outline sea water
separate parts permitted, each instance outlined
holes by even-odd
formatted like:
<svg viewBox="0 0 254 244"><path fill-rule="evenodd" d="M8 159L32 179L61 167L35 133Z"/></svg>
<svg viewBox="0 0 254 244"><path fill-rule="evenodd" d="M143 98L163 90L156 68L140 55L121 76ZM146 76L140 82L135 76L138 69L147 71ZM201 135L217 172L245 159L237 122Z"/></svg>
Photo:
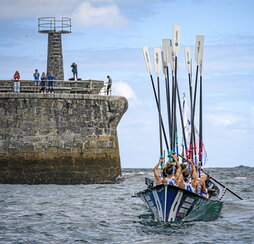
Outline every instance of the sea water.
<svg viewBox="0 0 254 244"><path fill-rule="evenodd" d="M123 169L124 181L118 184L72 185L0 185L0 243L85 243L108 243L113 244L130 243L152 243L156 244L171 243L254 243L254 168L240 166L235 168L214 168L209 170L213 177L241 196L245 200L240 200L231 194L226 193L221 214L215 221L194 221L174 223L163 223L154 221L152 214L147 210L141 199L132 197L133 193L145 189L144 178L148 177L153 178L152 169Z"/></svg>

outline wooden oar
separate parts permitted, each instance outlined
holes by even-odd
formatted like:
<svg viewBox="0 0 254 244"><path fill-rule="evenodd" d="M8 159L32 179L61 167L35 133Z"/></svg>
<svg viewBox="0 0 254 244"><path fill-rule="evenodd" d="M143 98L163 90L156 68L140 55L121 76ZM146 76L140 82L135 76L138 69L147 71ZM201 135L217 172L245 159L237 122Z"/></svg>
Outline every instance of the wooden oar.
<svg viewBox="0 0 254 244"><path fill-rule="evenodd" d="M157 92L158 96L159 110L161 113L161 107L160 90L160 86L159 75L162 69L162 64L161 49L159 48L154 48L154 68L155 72L157 75ZM162 132L161 119L159 115L159 133L160 151L160 157L163 157L163 153L162 136Z"/></svg>
<svg viewBox="0 0 254 244"><path fill-rule="evenodd" d="M160 120L165 143L166 145L167 150L169 153L169 147L167 138L163 121L161 113L157 96L156 91L154 84L152 73L152 66L150 61L149 50L148 52L148 47L145 46L142 48L144 57L147 70L150 75L150 77L154 94L155 99L159 115Z"/></svg>
<svg viewBox="0 0 254 244"><path fill-rule="evenodd" d="M217 183L223 187L228 191L241 200L243 200L243 199L227 187L215 179L211 176L209 177L212 179ZM194 163L189 160L185 158L181 155L179 153L178 157L179 156L187 162L190 162L192 164Z"/></svg>
<svg viewBox="0 0 254 244"><path fill-rule="evenodd" d="M212 179L217 183L223 187L232 194L241 200L244 200L242 198L232 191L227 187L212 177L210 175L211 180Z"/></svg>
<svg viewBox="0 0 254 244"><path fill-rule="evenodd" d="M177 121L176 110L177 90L177 56L179 51L180 45L180 26L178 25L173 25L173 35L172 46L173 50L172 51L172 63L174 63L174 79L172 79L172 112L173 120L172 118L173 124L173 142L174 152L177 152L178 155L178 142ZM174 61L173 59L174 57Z"/></svg>
<svg viewBox="0 0 254 244"><path fill-rule="evenodd" d="M171 116L170 98L170 94L169 75L169 66L168 68L169 62L171 65L170 54L171 50L170 49L170 44L172 47L172 40L170 39L162 39L162 44L163 50L162 54L163 70L165 78L166 98L167 105L167 109L168 125L170 146L170 150L172 150L172 131L171 127L172 127L171 119L172 115Z"/></svg>
<svg viewBox="0 0 254 244"><path fill-rule="evenodd" d="M197 39L199 43L199 48L197 60L198 63L200 68L199 73L200 71L200 97L199 116L199 166L202 166L203 160L203 130L203 124L202 103L203 92L202 89L202 80L203 62L203 51L204 41L204 37L203 35L199 35L198 34Z"/></svg>

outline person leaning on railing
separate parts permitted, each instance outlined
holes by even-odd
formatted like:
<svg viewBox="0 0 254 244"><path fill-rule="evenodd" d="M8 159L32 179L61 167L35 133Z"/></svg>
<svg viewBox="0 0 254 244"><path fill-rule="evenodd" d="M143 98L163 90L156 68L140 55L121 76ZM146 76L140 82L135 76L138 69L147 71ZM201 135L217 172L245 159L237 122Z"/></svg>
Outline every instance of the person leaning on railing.
<svg viewBox="0 0 254 244"><path fill-rule="evenodd" d="M18 71L16 71L13 77L14 83L14 92L19 93L20 91L20 80L19 82L20 78L20 75Z"/></svg>
<svg viewBox="0 0 254 244"><path fill-rule="evenodd" d="M40 92L44 93L45 91L46 93L46 84L47 78L45 72L42 72L41 79L41 84L40 82L41 87Z"/></svg>
<svg viewBox="0 0 254 244"><path fill-rule="evenodd" d="M34 92L37 92L35 93L39 92L39 84L40 72L39 74L38 69L35 69L35 73L33 74L34 80Z"/></svg>
<svg viewBox="0 0 254 244"><path fill-rule="evenodd" d="M53 81L54 79L53 72L50 72L49 76L48 74L48 91L49 93L53 93L54 92L53 87Z"/></svg>

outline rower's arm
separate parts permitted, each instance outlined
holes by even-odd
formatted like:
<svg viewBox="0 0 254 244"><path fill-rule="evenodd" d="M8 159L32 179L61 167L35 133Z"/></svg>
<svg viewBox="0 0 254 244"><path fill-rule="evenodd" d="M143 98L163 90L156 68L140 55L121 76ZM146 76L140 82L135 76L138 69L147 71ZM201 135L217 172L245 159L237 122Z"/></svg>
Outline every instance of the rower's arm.
<svg viewBox="0 0 254 244"><path fill-rule="evenodd" d="M153 170L154 176L157 182L158 182L162 181L162 177L160 175L158 171L159 166L163 161L163 160L161 157L158 162L154 167Z"/></svg>
<svg viewBox="0 0 254 244"><path fill-rule="evenodd" d="M196 165L192 164L192 177L191 182L193 186L197 188L198 186L198 174L196 169ZM196 190L197 192L197 189Z"/></svg>
<svg viewBox="0 0 254 244"><path fill-rule="evenodd" d="M180 163L179 163L176 155L173 155L173 157L176 163L177 169L175 174L175 178L178 179L182 171L182 167L181 167Z"/></svg>

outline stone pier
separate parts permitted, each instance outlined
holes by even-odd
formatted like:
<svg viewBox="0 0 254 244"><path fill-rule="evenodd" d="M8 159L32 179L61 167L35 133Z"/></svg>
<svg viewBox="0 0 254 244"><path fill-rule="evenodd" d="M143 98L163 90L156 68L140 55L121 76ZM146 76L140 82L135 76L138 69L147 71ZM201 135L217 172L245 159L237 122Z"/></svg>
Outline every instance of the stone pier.
<svg viewBox="0 0 254 244"><path fill-rule="evenodd" d="M80 184L103 183L113 183L121 174L121 169L117 131L117 126L121 118L127 109L128 105L127 101L124 97L112 96L104 96L96 94L60 93L26 93L0 92L0 183L15 184ZM70 89L77 89L76 85ZM69 85L73 83L66 82Z"/></svg>

